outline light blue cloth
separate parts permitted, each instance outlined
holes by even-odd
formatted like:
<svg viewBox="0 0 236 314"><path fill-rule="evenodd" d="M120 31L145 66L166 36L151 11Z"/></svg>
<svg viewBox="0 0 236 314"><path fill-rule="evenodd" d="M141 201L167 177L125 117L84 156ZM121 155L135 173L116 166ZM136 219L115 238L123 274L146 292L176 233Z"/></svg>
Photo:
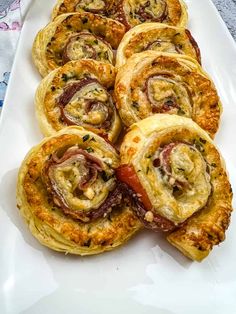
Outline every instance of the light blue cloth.
<svg viewBox="0 0 236 314"><path fill-rule="evenodd" d="M26 9L26 5L29 5L31 0L0 0L0 112L2 106L8 82L16 47L20 32L23 21L24 12Z"/></svg>

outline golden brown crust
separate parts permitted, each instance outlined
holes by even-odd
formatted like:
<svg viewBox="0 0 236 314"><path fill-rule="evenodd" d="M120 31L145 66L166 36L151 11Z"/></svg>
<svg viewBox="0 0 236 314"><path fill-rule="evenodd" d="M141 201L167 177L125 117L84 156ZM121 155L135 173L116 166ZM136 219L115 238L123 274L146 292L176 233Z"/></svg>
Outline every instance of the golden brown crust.
<svg viewBox="0 0 236 314"><path fill-rule="evenodd" d="M195 123L189 119L172 115L158 114L139 122L131 126L131 130L127 133L121 147L121 163L133 166L140 181L148 196L151 203L158 211L162 210L162 215L167 218L173 221L179 217L185 217L186 221L167 237L168 241L175 246L184 254L193 260L200 261L208 255L214 246L225 240L225 233L228 227L232 210L232 190L229 181L224 162L209 136ZM181 195L169 194L169 190L168 184L162 185L157 181L156 168L152 163L157 157L158 148L167 146L171 143L193 146L193 150L197 150L206 165L200 170L202 166L199 166L199 172L192 187L190 198ZM189 217L185 216L188 203L195 204L195 200L201 201L202 196L207 196L207 203L201 208L192 213ZM190 163L182 153L177 161L176 154L172 162L179 164L185 169L184 162ZM172 213L164 211L166 206L171 206ZM173 195L178 201L177 206L172 199ZM183 206L184 210L182 213L178 210ZM169 196L162 199L166 192ZM197 171L196 163L193 171ZM163 209L160 208L160 204L164 204ZM209 193L205 192L210 187ZM194 193L195 187L198 192ZM190 167L191 162L186 169ZM167 180L163 177L164 182ZM200 178L203 174L204 178Z"/></svg>
<svg viewBox="0 0 236 314"><path fill-rule="evenodd" d="M142 52L148 50L152 50L162 52L167 52L183 54L191 57L201 63L200 51L197 44L191 35L189 31L183 28L170 26L165 24L159 23L144 23L133 28L126 33L121 42L118 48L117 52L116 61L116 65L118 68L126 63L127 59L129 59L133 54Z"/></svg>
<svg viewBox="0 0 236 314"><path fill-rule="evenodd" d="M115 68L111 65L93 60L81 60L79 61L72 61L57 69L56 69L43 79L38 88L35 96L36 112L40 127L45 136L49 136L69 125L63 119L60 107L59 100L63 95L68 87L72 85L79 84L86 86L86 80L89 84L89 79L95 81L94 86L90 84L90 88L87 88L86 93L90 92L90 99L93 100L95 105L103 98L100 97L108 97L104 103L104 107L100 104L100 108L88 112L84 106L86 107L86 97L82 94L78 94L77 100L74 100L74 105L76 110L75 114L81 113L80 118L77 118L74 123L69 124L76 124L84 127L102 136L106 136L113 143L117 138L121 129L121 124L120 119L117 113L111 97L107 90L114 87L115 73ZM98 86L102 92L98 94L97 90ZM92 97L92 93L96 91L93 98ZM108 110L108 112L103 113L104 110ZM96 120L94 115L98 116ZM104 126L106 122L108 126Z"/></svg>
<svg viewBox="0 0 236 314"><path fill-rule="evenodd" d="M106 15L107 4L105 0L93 0L86 4L86 1L82 0L58 0L54 8L53 9L52 15L52 19L56 18L59 15L68 13L79 12L90 12L95 14Z"/></svg>
<svg viewBox="0 0 236 314"><path fill-rule="evenodd" d="M109 11L110 16L117 20L125 25L127 30L139 24L146 22L157 22L164 23L169 25L176 26L185 27L187 23L188 19L187 8L185 4L182 0L162 0L158 2L153 1L125 0L114 0Z"/></svg>
<svg viewBox="0 0 236 314"><path fill-rule="evenodd" d="M17 200L21 215L23 216L29 226L31 232L41 243L57 251L81 255L90 255L108 251L122 244L130 238L141 227L139 222L128 205L125 203L121 206L114 209L108 216L101 218L89 223L80 222L64 214L53 202L43 182L42 175L42 170L47 159L56 150L62 147L79 143L80 147L87 147L83 141L84 136L88 134L98 142L96 144L93 140L89 145L95 145L96 153L100 155L105 154L106 158L110 158L116 168L119 163L118 157L114 149L100 137L79 127L70 127L57 133L54 137L46 138L37 146L30 151L23 162L19 172L17 188Z"/></svg>
<svg viewBox="0 0 236 314"><path fill-rule="evenodd" d="M167 238L169 242L175 246L184 254L188 257L194 260L200 261L207 257L214 246L219 244L225 240L225 233L229 226L232 209L232 189L224 166L224 162L219 154L212 145L208 149L208 162L211 166L211 176L217 179L212 180L212 186L213 192L209 201L208 206L188 220L185 225L178 230L170 234Z"/></svg>
<svg viewBox="0 0 236 314"><path fill-rule="evenodd" d="M165 113L176 114L191 118L213 137L218 130L221 111L221 104L214 83L195 60L189 57L182 55L166 53L162 53L154 51L144 51L144 52L133 55L124 66L119 69L116 79L115 88L115 94L117 106L124 124L128 126L155 113ZM151 78L151 86L148 85Z"/></svg>
<svg viewBox="0 0 236 314"><path fill-rule="evenodd" d="M86 42L86 37L93 38L93 43L91 43L89 49L80 51L80 55L84 58L94 58L100 61L111 63L113 62L113 56L112 49L117 49L118 46L125 32L124 26L120 23L111 19L87 12L82 13L75 13L63 14L57 17L54 21L49 23L44 29L40 30L36 37L33 45L32 54L33 60L41 75L45 77L49 72L62 65L68 61L68 57L66 54L66 59L64 60L67 47L74 41L77 41L76 36L83 37L82 40ZM74 53L79 49L81 44L79 42L78 45L73 47L71 54L73 49L77 49Z"/></svg>

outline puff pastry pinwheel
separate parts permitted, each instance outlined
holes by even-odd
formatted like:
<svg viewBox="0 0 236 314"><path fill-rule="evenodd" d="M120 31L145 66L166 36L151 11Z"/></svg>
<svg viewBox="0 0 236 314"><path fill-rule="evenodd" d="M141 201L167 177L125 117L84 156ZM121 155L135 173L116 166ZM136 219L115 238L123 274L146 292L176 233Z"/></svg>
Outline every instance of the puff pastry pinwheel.
<svg viewBox="0 0 236 314"><path fill-rule="evenodd" d="M107 10L107 0L58 0L54 8L52 13L52 17L53 19L57 16L61 14L76 12L85 12L83 11L94 13L94 14L105 15Z"/></svg>
<svg viewBox="0 0 236 314"><path fill-rule="evenodd" d="M133 54L143 52L141 51L151 50L163 52L175 53L187 55L195 59L201 64L201 57L199 48L196 42L192 36L189 30L183 28L171 26L165 24L159 23L145 23L140 25L136 26L127 32L124 36L118 48L116 58L116 66L119 67L125 64L128 58L130 58Z"/></svg>
<svg viewBox="0 0 236 314"><path fill-rule="evenodd" d="M127 60L126 64L119 69L116 79L115 88L116 105L119 110L120 115L125 125L129 126L138 121L156 113L164 113L180 115L191 118L213 137L218 129L221 111L221 104L214 84L207 74L203 71L197 61L187 56L176 54L164 53L153 51L146 51L136 54Z"/></svg>
<svg viewBox="0 0 236 314"><path fill-rule="evenodd" d="M63 14L57 17L54 21L50 23L37 34L33 45L32 54L34 62L40 73L43 77L51 71L69 61L84 59L93 59L99 61L106 62L111 64L114 63L114 54L113 49L117 49L118 46L125 32L125 26L116 21L99 15L86 12L81 13L75 13Z"/></svg>
<svg viewBox="0 0 236 314"><path fill-rule="evenodd" d="M188 257L194 260L200 261L208 255L214 245L218 244L225 239L225 232L229 224L232 207L232 192L223 160L208 134L190 119L173 115L163 114L157 114L132 125L121 146L121 165L117 170L117 177L128 185L136 193L137 197L135 210L137 215L145 226L155 231L161 230L169 233L168 240Z"/></svg>
<svg viewBox="0 0 236 314"><path fill-rule="evenodd" d="M161 22L165 23L169 25L185 27L188 19L187 8L185 4L182 0L123 0L113 0L112 6L108 9L110 16L117 20L125 25L127 30L139 24L146 22Z"/></svg>
<svg viewBox="0 0 236 314"><path fill-rule="evenodd" d="M86 255L95 254L110 250L122 244L132 236L141 226L140 222L136 217L122 192L122 184L117 181L114 170L119 166L119 158L114 148L102 138L97 135L82 128L73 126L62 130L54 136L45 139L28 153L19 171L17 190L17 200L21 215L25 218L31 232L41 243L55 250L80 255Z"/></svg>
<svg viewBox="0 0 236 314"><path fill-rule="evenodd" d="M114 66L108 64L95 61L93 60L85 59L78 61L71 61L59 68L54 70L42 80L37 90L35 99L37 116L42 132L46 137L67 126L74 125L81 126L105 137L113 143L117 138L121 128L121 123L114 104L110 90L114 86L115 74Z"/></svg>

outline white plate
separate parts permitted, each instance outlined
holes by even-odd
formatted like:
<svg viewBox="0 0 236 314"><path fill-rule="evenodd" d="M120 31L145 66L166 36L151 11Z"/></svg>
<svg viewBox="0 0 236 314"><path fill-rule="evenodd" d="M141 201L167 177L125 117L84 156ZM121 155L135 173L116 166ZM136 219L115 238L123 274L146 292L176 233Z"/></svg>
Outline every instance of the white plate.
<svg viewBox="0 0 236 314"><path fill-rule="evenodd" d="M231 226L227 234L227 240L213 251L209 257L200 264L191 262L156 234L146 231L139 234L123 247L112 252L93 257L73 257L54 252L40 245L31 235L18 213L15 203L15 187L18 168L27 151L42 138L35 119L33 97L40 78L31 61L31 46L37 31L48 22L51 9L55 1L51 0L44 1L40 0L34 2L26 19L20 39L2 117L0 133L0 260L0 313L49 314L109 314L155 314L236 314L236 231L236 219L233 213ZM224 107L222 122L216 140L226 160L235 192L236 172L235 168L236 154L235 138L236 130L236 46L227 29L210 0L188 0L190 21L189 26L201 49L204 67L213 78L220 94Z"/></svg>

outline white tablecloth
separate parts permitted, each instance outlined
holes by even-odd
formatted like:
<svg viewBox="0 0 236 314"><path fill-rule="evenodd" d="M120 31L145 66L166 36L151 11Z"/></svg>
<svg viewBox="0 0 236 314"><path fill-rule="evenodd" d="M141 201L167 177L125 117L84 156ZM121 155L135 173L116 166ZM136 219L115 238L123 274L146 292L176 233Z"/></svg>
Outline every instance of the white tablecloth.
<svg viewBox="0 0 236 314"><path fill-rule="evenodd" d="M12 64L17 43L22 25L25 15L31 1L32 0L0 0L0 112L2 106L6 90Z"/></svg>

